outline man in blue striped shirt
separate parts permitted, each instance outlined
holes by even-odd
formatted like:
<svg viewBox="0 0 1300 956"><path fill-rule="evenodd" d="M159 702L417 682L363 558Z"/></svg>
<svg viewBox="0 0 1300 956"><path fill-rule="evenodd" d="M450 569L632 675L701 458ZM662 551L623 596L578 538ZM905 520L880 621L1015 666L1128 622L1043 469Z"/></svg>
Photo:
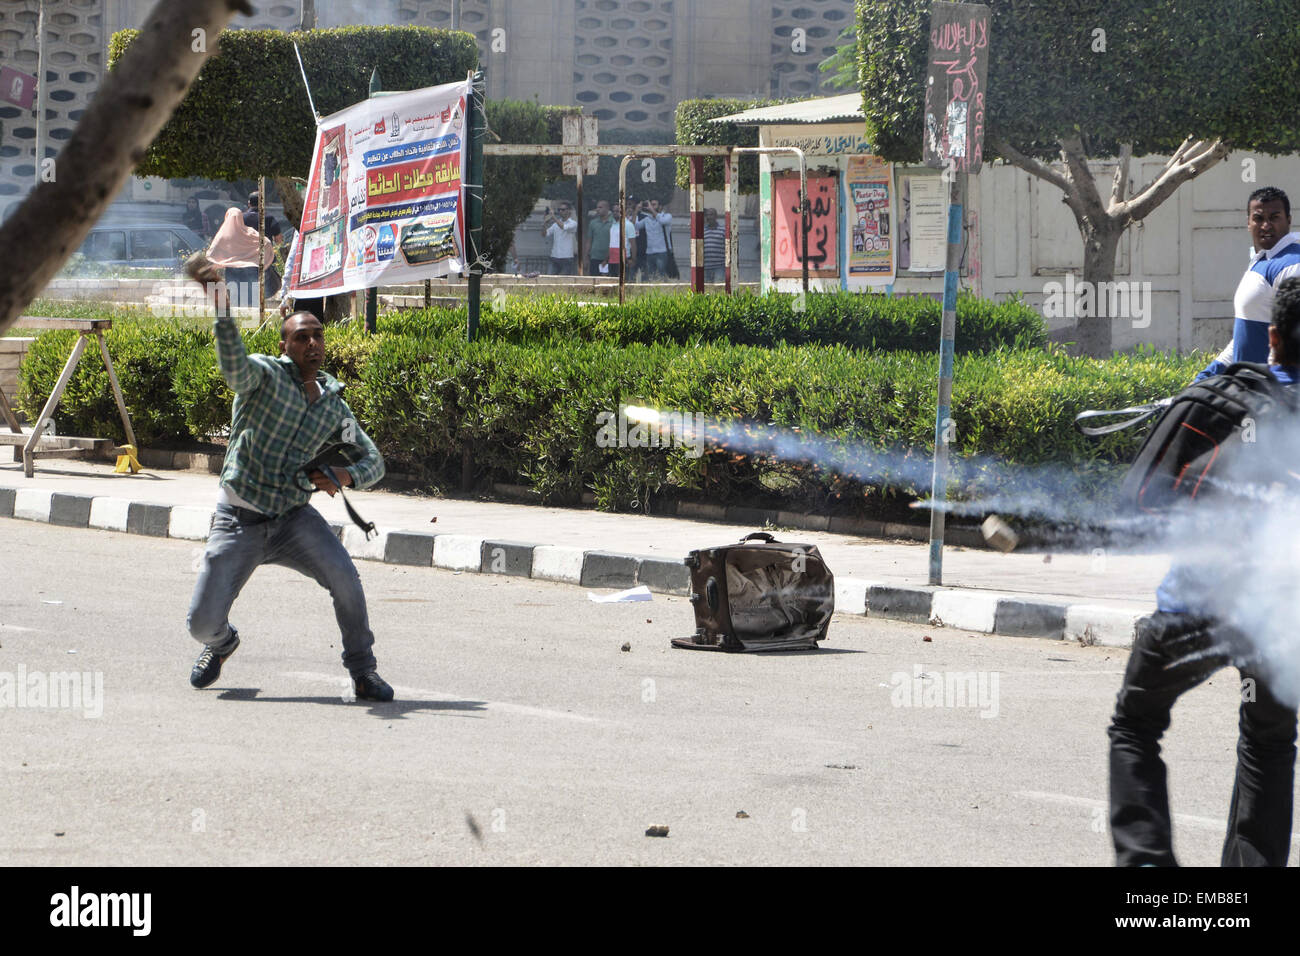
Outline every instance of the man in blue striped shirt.
<svg viewBox="0 0 1300 956"><path fill-rule="evenodd" d="M1250 194L1247 208L1248 228L1253 244L1252 259L1234 295L1235 320L1232 339L1221 353L1196 377L1196 381L1221 373L1234 362L1266 363L1269 353L1269 329L1273 298L1279 281L1300 274L1300 233L1291 231L1291 213L1288 196L1277 187L1263 187Z"/></svg>

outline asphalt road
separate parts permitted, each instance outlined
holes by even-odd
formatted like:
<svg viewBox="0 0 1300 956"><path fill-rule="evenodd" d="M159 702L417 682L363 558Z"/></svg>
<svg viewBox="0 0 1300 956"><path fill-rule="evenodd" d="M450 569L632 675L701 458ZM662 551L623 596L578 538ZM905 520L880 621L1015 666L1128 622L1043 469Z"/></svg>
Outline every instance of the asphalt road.
<svg viewBox="0 0 1300 956"><path fill-rule="evenodd" d="M386 706L350 703L329 596L308 580L276 566L257 571L231 615L244 642L213 689L194 691L186 677L199 648L183 628L198 552L196 543L0 521L0 676L82 672L102 676L102 694L75 707L0 705L0 865L259 864L640 864L1109 865L1113 859L1105 824L1105 729L1127 654L1111 649L838 617L822 651L753 657L672 650L667 642L694 629L688 601L659 595L647 604L596 605L577 587L361 562L381 671L399 697ZM1216 865L1235 760L1237 675L1227 671L1180 701L1166 745L1181 861ZM975 698L933 707L933 690L903 701L902 688L955 682L969 674ZM644 835L655 824L669 827L667 839Z"/></svg>

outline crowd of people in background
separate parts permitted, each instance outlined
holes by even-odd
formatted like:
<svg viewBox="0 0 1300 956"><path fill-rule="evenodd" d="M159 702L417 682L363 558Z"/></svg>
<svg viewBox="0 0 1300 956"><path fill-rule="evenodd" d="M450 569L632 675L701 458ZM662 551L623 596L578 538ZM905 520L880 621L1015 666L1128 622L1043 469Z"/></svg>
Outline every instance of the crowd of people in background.
<svg viewBox="0 0 1300 956"><path fill-rule="evenodd" d="M563 200L547 208L540 232L549 243L549 275L578 275L581 261L583 275L616 278L625 273L627 281L665 282L679 279L681 275L673 244L673 216L655 199L629 196L626 208L601 198L588 213L582 239L582 248L578 249L578 224L573 205ZM724 281L725 232L713 208L704 211L705 282Z"/></svg>

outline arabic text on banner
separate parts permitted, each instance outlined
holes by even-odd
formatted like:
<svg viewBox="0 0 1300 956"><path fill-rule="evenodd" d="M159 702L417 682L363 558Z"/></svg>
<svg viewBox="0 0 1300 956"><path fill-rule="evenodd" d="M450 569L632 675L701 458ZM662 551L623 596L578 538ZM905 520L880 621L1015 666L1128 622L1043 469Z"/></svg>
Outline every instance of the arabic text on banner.
<svg viewBox="0 0 1300 956"><path fill-rule="evenodd" d="M288 284L293 295L325 295L441 277L464 268L464 215L461 178L468 159L464 120L469 86L462 82L368 99L320 121L304 202L303 220L290 257Z"/></svg>

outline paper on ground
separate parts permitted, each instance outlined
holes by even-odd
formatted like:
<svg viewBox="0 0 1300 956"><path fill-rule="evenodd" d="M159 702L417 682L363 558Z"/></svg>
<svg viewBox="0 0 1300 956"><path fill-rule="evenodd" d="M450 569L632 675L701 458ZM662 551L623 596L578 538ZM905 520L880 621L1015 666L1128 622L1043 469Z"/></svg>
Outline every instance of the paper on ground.
<svg viewBox="0 0 1300 956"><path fill-rule="evenodd" d="M591 601L597 603L617 603L647 601L652 600L652 596L647 586L643 585L637 587L601 596L588 592L588 596Z"/></svg>

